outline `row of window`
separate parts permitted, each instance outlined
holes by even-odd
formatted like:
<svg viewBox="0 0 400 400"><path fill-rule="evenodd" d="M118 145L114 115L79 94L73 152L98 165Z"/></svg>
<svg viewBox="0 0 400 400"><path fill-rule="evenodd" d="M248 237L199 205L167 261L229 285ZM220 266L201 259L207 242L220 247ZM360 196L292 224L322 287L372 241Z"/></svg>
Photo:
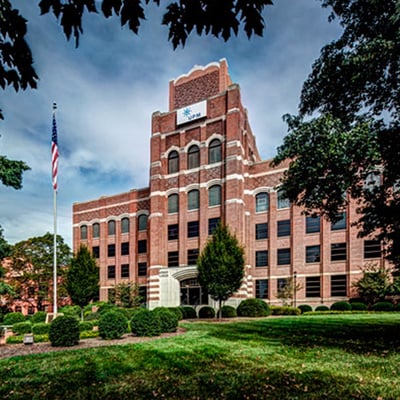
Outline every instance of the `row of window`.
<svg viewBox="0 0 400 400"><path fill-rule="evenodd" d="M211 164L219 162L222 160L222 148L221 141L217 139L213 139L210 143L208 147L208 164ZM200 164L200 149L197 145L193 145L188 149L187 160L187 169L199 168ZM168 174L179 172L179 155L178 151L174 150L168 154Z"/></svg>
<svg viewBox="0 0 400 400"><path fill-rule="evenodd" d="M364 240L364 259L377 258L381 257L381 245L379 241L375 240ZM346 243L337 243L331 244L331 252L330 257L331 261L343 261L347 259L347 248ZM313 263L320 262L321 254L321 250L320 245L314 245L305 247L305 263ZM287 265L291 263L291 248L284 248L282 249L277 249L277 265ZM256 267L268 267L268 250L261 250L255 252L256 258Z"/></svg>
<svg viewBox="0 0 400 400"><path fill-rule="evenodd" d="M330 277L330 287L331 297L343 297L347 296L347 275L334 275ZM322 277L318 276L305 277L305 297L321 297L321 278ZM256 294L256 298L264 299L268 299L270 295L269 290L268 279L260 279L255 281ZM277 293L282 292L289 283L291 281L287 278L278 278L277 281Z"/></svg>
<svg viewBox="0 0 400 400"><path fill-rule="evenodd" d="M208 207L216 206L221 204L221 185L212 185L208 190ZM194 189L188 192L188 198L187 209L192 210L199 209L200 205L200 193L198 189ZM168 196L168 212L169 214L173 213L177 213L179 210L179 195L174 193Z"/></svg>
<svg viewBox="0 0 400 400"><path fill-rule="evenodd" d="M262 193L258 193L255 197L255 200L256 212L263 212L268 211L269 207L269 193L267 192L260 192ZM290 203L289 199L284 196L282 192L278 190L277 193L277 208L279 209L288 208L290 207Z"/></svg>
<svg viewBox="0 0 400 400"><path fill-rule="evenodd" d="M187 250L187 265L196 265L199 255L199 249L197 248L195 249L191 249ZM171 251L169 252L168 253L168 267L178 267L179 265L179 252L177 251Z"/></svg>
<svg viewBox="0 0 400 400"><path fill-rule="evenodd" d="M123 278L130 278L130 268L129 264L121 264L120 269L120 277ZM138 276L146 276L147 274L147 263L145 262L139 262L137 266L137 272ZM116 266L114 265L108 265L107 270L107 278L110 279L115 279L116 277Z"/></svg>
<svg viewBox="0 0 400 400"><path fill-rule="evenodd" d="M190 238L199 237L199 221L191 221L187 223L187 237ZM168 240L179 240L179 224L171 224L167 226ZM210 218L208 221L208 235L212 235L215 229L220 221L219 217L215 218Z"/></svg>

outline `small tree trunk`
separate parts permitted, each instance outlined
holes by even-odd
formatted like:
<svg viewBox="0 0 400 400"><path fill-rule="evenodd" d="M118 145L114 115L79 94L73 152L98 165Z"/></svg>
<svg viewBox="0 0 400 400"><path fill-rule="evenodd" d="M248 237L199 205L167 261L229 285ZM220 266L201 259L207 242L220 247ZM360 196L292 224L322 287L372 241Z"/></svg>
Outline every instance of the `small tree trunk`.
<svg viewBox="0 0 400 400"><path fill-rule="evenodd" d="M81 307L81 321L85 320L84 319L83 311L83 307Z"/></svg>
<svg viewBox="0 0 400 400"><path fill-rule="evenodd" d="M223 300L219 299L219 321L222 321L222 301Z"/></svg>

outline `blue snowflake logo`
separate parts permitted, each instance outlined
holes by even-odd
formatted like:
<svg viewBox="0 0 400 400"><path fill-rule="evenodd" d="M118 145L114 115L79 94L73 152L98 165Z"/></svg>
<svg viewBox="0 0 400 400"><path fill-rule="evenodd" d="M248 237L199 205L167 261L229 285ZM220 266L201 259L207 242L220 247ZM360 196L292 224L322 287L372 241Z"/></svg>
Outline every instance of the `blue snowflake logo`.
<svg viewBox="0 0 400 400"><path fill-rule="evenodd" d="M192 112L190 107L188 107L184 109L183 112L184 116L188 118L189 118Z"/></svg>

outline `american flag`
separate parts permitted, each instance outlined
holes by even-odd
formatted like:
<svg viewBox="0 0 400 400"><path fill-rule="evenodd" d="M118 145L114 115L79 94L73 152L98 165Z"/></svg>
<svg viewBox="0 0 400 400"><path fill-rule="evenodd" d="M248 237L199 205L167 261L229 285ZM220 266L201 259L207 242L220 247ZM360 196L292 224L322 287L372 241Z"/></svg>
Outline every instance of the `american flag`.
<svg viewBox="0 0 400 400"><path fill-rule="evenodd" d="M55 115L56 106L54 103L53 108L53 113L52 134L52 143L51 147L52 159L52 179L53 189L57 191L57 185L58 163L58 159L59 155L58 150L57 133L57 129Z"/></svg>

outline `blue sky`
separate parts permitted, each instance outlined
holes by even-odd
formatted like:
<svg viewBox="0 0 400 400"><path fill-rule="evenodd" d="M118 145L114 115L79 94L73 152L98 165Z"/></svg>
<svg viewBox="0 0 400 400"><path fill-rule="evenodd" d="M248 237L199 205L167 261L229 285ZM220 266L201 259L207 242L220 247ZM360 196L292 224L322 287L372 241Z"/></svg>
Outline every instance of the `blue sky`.
<svg viewBox="0 0 400 400"><path fill-rule="evenodd" d="M329 10L322 8L319 0L277 0L263 12L266 24L264 37L248 40L243 32L226 43L213 37L190 36L185 47L174 51L167 39L167 28L161 25L162 10L151 4L147 8L147 20L143 23L138 37L121 26L115 18L105 19L100 15L88 15L84 22L80 46L76 49L73 40L68 43L52 15L39 16L38 1L10 0L28 20L28 41L31 47L37 72L40 78L38 89L15 93L10 89L0 92L0 105L5 115L5 121L0 122L0 153L14 159L24 160L32 169L24 174L23 189L18 191L0 185L0 222L7 240L12 243L53 231L53 195L51 183L51 159L50 150L52 107L53 100L58 104L57 119L59 147L58 233L62 235L68 244L72 245L72 204L122 192L148 185L151 116L153 111L168 111L168 82L189 71L196 65L203 65L226 58L232 80L240 85L243 103L247 107L251 124L261 156L266 160L273 157L287 130L281 118L286 113L296 113L301 87L322 47L339 36L341 30L336 23L328 23Z"/></svg>

